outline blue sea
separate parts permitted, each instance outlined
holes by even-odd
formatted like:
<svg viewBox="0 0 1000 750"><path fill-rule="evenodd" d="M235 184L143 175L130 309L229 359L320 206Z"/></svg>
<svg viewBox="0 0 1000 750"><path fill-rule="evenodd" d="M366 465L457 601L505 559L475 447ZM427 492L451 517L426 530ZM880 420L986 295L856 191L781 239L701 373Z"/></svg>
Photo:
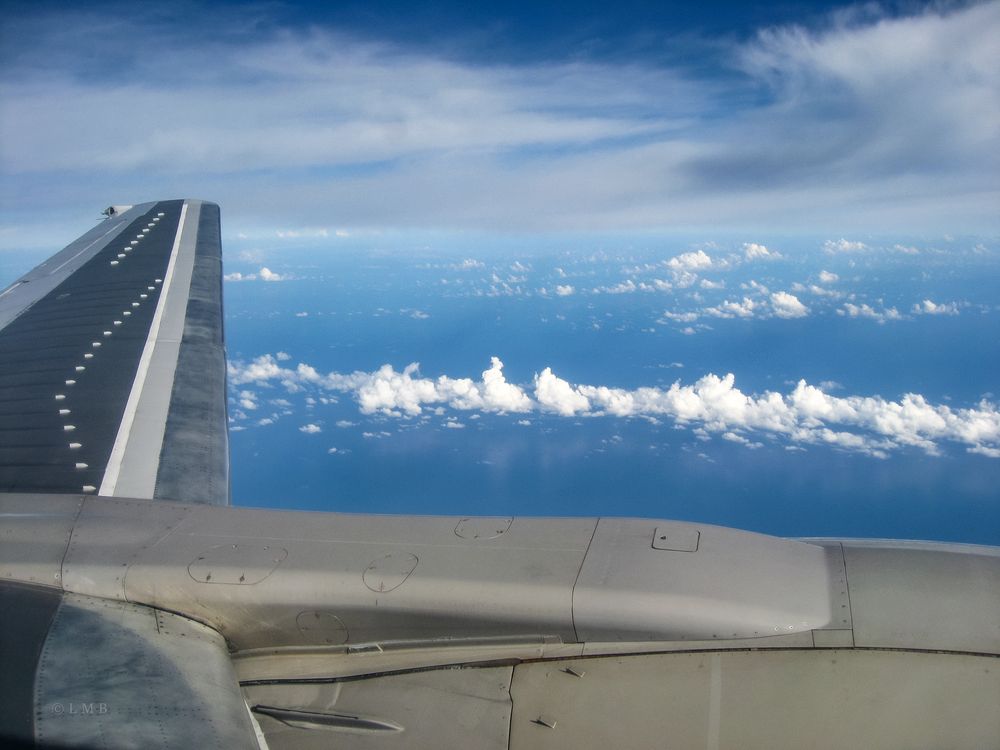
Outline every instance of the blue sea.
<svg viewBox="0 0 1000 750"><path fill-rule="evenodd" d="M930 404L958 410L994 403L1000 390L1000 252L976 239L855 238L837 245L824 237L756 240L772 257L750 260L746 242L657 236L513 237L373 235L292 240L238 239L227 244L227 271L255 279L225 282L228 358L238 364L281 352L283 368L307 364L321 374L364 372L419 363L419 376L479 379L494 355L502 360L506 379L533 395L533 377L547 367L566 382L629 389L691 384L708 373L732 375L743 394L790 393L801 378L838 397L875 397L896 402L906 393L920 394ZM362 413L355 392L284 385L274 380L231 386L233 498L238 505L360 512L513 515L621 515L693 520L788 536L892 537L1000 544L1000 458L968 452L968 443L937 439L933 451L905 444L876 455L750 430L737 443L715 431L668 418L562 415L539 408L525 415L425 405L419 414ZM767 301L778 290L792 295L809 313L781 318ZM752 315L725 317L703 311L747 299L757 302ZM926 299L937 309L935 315L914 311Z"/></svg>

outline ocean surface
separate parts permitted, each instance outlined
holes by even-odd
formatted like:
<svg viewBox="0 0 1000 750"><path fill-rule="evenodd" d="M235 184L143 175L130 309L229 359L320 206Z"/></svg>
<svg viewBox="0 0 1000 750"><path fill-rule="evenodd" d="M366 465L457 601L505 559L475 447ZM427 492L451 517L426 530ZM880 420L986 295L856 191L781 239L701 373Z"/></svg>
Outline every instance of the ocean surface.
<svg viewBox="0 0 1000 750"><path fill-rule="evenodd" d="M498 356L506 379L533 399L536 376L546 368L567 383L631 390L690 386L708 374L735 376L734 387L753 399L769 391L788 397L801 379L836 398L870 397L889 404L916 393L933 409L976 411L970 419L990 418L1000 387L1000 253L976 240L794 239L762 243L712 242L660 237L361 237L328 237L266 246L253 239L229 243L227 271L245 278L225 283L228 355L238 371L266 355L287 372L306 365L320 375L372 374L389 364L398 377L410 363L420 363L411 379L480 378ZM1000 458L970 451L971 443L942 436L925 445L876 446L892 427L861 448L797 439L766 429L737 429L644 413L619 416L595 408L569 415L539 406L521 413L425 402L418 414L397 408L363 409L357 389L276 376L231 386L233 499L239 505L360 512L511 515L622 515L694 520L790 536L894 537L1000 544ZM775 293L792 294L799 306L779 307Z"/></svg>

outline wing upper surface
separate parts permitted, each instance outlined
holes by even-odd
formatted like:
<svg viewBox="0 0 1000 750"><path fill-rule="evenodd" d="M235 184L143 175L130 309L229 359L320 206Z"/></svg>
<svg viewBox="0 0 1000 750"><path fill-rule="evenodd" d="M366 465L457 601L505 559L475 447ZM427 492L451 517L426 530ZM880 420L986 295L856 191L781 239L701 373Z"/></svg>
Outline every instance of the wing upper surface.
<svg viewBox="0 0 1000 750"><path fill-rule="evenodd" d="M180 499L190 502L228 504L229 493L221 287L221 249L218 205L195 200L175 200L137 205L109 219L0 293L0 491L97 493L101 495Z"/></svg>

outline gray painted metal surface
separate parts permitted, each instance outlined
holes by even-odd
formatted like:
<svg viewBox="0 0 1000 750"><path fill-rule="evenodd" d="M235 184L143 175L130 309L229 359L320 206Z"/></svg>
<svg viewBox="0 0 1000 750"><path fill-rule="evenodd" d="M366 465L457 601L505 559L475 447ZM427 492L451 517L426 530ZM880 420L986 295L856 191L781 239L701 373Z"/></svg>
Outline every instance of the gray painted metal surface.
<svg viewBox="0 0 1000 750"><path fill-rule="evenodd" d="M347 644L508 636L551 636L567 643L587 641L714 639L803 632L826 626L830 622L831 580L836 576L822 547L709 526L697 527L702 541L696 553L652 549L653 533L668 522L612 521L612 526L629 532L602 534L596 519L513 519L505 533L494 538L465 539L453 533L460 519L444 517L384 517L244 510L86 498L62 564L63 585L79 593L136 601L197 617L221 631L238 650L315 644L316 630L302 627L302 616L316 611L337 624L338 638Z"/></svg>
<svg viewBox="0 0 1000 750"><path fill-rule="evenodd" d="M255 685L246 687L244 691L272 750L347 747L358 749L392 747L421 748L475 748L483 750L507 750L512 708L509 691L513 668L508 666L391 675L362 680L342 680L314 683Z"/></svg>
<svg viewBox="0 0 1000 750"><path fill-rule="evenodd" d="M0 746L10 743L30 743L34 740L35 705L34 680L38 661L53 618L62 598L62 593L57 589L0 581L0 624L0 715Z"/></svg>
<svg viewBox="0 0 1000 750"><path fill-rule="evenodd" d="M1000 738L1000 670L994 657L894 651L810 650L739 651L630 656L522 664L515 668L511 691L513 702L510 748L649 748L654 747L750 750L849 748L995 748Z"/></svg>
<svg viewBox="0 0 1000 750"><path fill-rule="evenodd" d="M222 300L222 262L220 212L217 204L200 202L191 282L186 304L175 375L170 396L170 412L166 423L156 480L154 497L222 505L230 503L228 421L226 401L226 360L224 342Z"/></svg>
<svg viewBox="0 0 1000 750"><path fill-rule="evenodd" d="M478 526L468 519L359 516L265 511L94 497L41 497L43 504L57 510L42 518L25 503L38 495L0 496L3 547L18 556L34 545L35 555L0 567L7 579L52 580L54 588L129 607L139 603L197 620L225 635L246 698L273 711L256 714L265 736L280 735L286 746L316 746L319 736L363 734L367 747L395 741L386 726L421 727L436 747L459 746L468 739L439 707L464 701L449 694L432 709L433 681L451 679L452 667L515 665L511 747L601 747L606 738L594 722L614 727L620 745L643 746L661 730L661 715L674 715L655 701L691 708L671 726L679 747L741 747L739 737L751 737L745 747L794 746L810 726L824 727L822 746L849 745L868 733L884 746L934 747L946 731L959 738L954 747L973 746L998 730L983 705L998 698L997 582L1000 570L998 550L940 545L883 548L826 541L817 546L687 523L700 537L697 552L652 549L652 533L672 526L664 521L614 521L627 531L597 539L595 519L509 519L502 534L458 536L455 529ZM714 617L734 578L763 570L772 586L781 576L780 559L823 567L803 598L808 614L844 602L848 613L781 636L696 638L700 621L686 634L664 603L693 597L693 580L682 565L648 568L635 558L640 535L650 555L706 556L706 569L718 539L727 552L718 576L696 579ZM608 614L600 638L578 639L574 595L593 553L609 580L630 580L629 596L608 590L615 607L599 605L599 612L618 611L620 636ZM355 677L357 703L339 703L289 686L327 684ZM374 675L429 670L422 690L402 692ZM792 586L786 602L767 594L766 606L793 616L800 591ZM928 742L914 742L906 721L923 728ZM481 711L483 721L495 722L502 701ZM879 706L893 721L878 726L871 706ZM633 640L636 619L646 621L645 640ZM360 722L309 714L357 714ZM857 717L840 727L832 717L840 712ZM650 711L636 714L630 706L650 704ZM736 598L734 617L749 606ZM662 613L659 625L648 615L651 608ZM588 585L592 602L602 589ZM706 717L717 710L716 730ZM693 714L703 718L685 729Z"/></svg>
<svg viewBox="0 0 1000 750"><path fill-rule="evenodd" d="M35 737L44 746L93 748L247 748L256 746L252 725L234 676L223 639L212 630L182 617L142 606L69 594L64 597L50 628L39 660L35 688Z"/></svg>
<svg viewBox="0 0 1000 750"><path fill-rule="evenodd" d="M818 546L711 526L629 519L600 519L574 589L573 615L578 641L744 638L810 630L828 625L833 616L830 607L830 572L825 551ZM623 622L622 612L630 612L627 623ZM668 547L669 539L678 540Z"/></svg>

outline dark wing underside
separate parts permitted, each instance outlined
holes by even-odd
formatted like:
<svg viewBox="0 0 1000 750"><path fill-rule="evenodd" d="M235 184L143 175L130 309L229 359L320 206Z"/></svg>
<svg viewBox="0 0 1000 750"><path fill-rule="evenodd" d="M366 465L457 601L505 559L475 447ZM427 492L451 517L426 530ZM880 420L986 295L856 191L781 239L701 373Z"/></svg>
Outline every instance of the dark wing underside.
<svg viewBox="0 0 1000 750"><path fill-rule="evenodd" d="M191 200L171 200L134 206L111 217L0 293L0 492L63 492L170 499L217 504L229 503L228 452L221 286L221 251L219 209L215 204Z"/></svg>

